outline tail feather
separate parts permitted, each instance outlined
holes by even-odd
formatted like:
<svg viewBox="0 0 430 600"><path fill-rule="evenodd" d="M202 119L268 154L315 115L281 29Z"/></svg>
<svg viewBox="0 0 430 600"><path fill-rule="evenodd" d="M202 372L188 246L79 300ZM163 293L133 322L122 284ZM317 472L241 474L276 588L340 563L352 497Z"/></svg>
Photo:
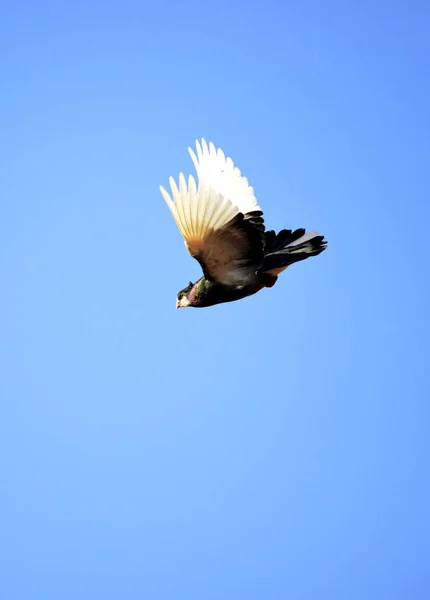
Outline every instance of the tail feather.
<svg viewBox="0 0 430 600"><path fill-rule="evenodd" d="M319 254L326 248L327 241L324 241L324 236L320 236L314 231L306 233L304 229L298 229L294 231L290 230L282 230L277 234L273 231L266 232L266 240L264 261L263 265L262 272L277 275L292 264Z"/></svg>

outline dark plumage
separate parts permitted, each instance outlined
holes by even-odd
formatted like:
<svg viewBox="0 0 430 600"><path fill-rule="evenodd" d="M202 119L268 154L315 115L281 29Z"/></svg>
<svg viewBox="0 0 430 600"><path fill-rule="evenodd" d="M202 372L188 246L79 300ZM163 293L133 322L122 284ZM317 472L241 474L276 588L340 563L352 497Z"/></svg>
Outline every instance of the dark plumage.
<svg viewBox="0 0 430 600"><path fill-rule="evenodd" d="M184 176L180 174L178 188L172 177L170 181L173 200L164 188L160 188L190 253L202 267L203 277L180 291L177 296L176 308L189 306L202 308L222 303L235 301L254 294L266 287L273 287L280 273L294 263L319 254L327 247L323 237L314 232L306 234L305 229L281 230L277 235L273 230L265 231L263 213L258 205L252 188L234 165L230 158L226 159L222 151L202 140L202 147L197 141L197 156L189 149L199 177L198 187L191 175L187 186Z"/></svg>

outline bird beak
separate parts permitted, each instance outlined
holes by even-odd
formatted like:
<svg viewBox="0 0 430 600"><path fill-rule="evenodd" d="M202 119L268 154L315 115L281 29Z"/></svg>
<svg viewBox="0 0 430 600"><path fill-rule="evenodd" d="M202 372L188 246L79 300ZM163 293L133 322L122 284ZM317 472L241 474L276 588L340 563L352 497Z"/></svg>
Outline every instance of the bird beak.
<svg viewBox="0 0 430 600"><path fill-rule="evenodd" d="M180 302L178 299L176 302L176 309L179 309L181 307Z"/></svg>

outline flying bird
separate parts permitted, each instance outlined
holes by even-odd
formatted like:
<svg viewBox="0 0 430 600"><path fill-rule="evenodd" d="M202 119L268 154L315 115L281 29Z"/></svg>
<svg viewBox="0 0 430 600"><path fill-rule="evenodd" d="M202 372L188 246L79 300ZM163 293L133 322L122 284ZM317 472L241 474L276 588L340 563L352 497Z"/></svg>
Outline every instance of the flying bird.
<svg viewBox="0 0 430 600"><path fill-rule="evenodd" d="M197 155L190 147L189 152L197 172L198 184L191 174L187 183L183 173L179 173L179 187L173 178L169 179L171 195L160 185L160 190L184 239L186 248L190 255L198 261L204 274L195 284L191 282L177 294L176 307L207 307L222 303L235 301L252 295L265 288L274 287L280 273L294 263L319 254L327 247L323 237L314 232L306 233L304 229L273 231L266 231L262 211L248 180L220 148L216 149L212 142L208 145L204 139L196 142Z"/></svg>

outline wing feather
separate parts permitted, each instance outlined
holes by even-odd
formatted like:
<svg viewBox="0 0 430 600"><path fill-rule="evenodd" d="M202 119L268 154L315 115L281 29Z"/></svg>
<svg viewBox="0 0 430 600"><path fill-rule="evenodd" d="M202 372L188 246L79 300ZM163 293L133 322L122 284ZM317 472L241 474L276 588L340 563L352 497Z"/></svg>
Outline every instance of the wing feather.
<svg viewBox="0 0 430 600"><path fill-rule="evenodd" d="M189 149L198 177L198 185L191 174L188 179L188 184L182 172L179 176L179 187L171 176L169 179L171 194L160 185L160 190L184 239L185 245L190 255L198 260L206 277L225 284L244 284L249 277L254 275L263 258L264 228L261 210L257 203L253 189L230 158L225 156L221 149L216 149L212 142L208 145L204 139L196 144L196 154Z"/></svg>
<svg viewBox="0 0 430 600"><path fill-rule="evenodd" d="M253 211L261 211L256 199L253 188L249 184L247 178L243 177L239 168L235 167L234 163L230 157L226 158L224 152L220 149L217 150L211 141L209 147L203 138L202 142L196 141L197 156L190 147L189 152L197 172L199 183L206 185L213 186L223 197L232 201L243 214Z"/></svg>

